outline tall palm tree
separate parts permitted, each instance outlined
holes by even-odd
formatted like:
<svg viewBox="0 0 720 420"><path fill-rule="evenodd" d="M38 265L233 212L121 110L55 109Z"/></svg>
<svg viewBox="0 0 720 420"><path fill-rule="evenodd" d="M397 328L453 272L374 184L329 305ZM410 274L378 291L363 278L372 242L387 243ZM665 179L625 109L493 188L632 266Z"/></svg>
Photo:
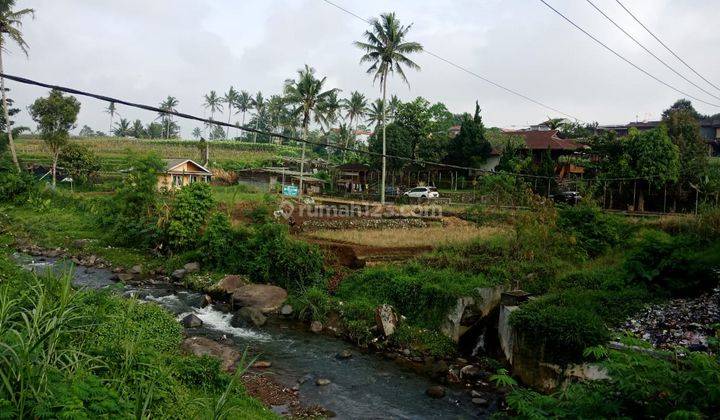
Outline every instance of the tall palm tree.
<svg viewBox="0 0 720 420"><path fill-rule="evenodd" d="M241 124L244 128L245 122L245 118L246 112L252 108L252 98L248 91L242 90L239 94L238 99L236 103L236 107L239 112L242 112L242 119Z"/></svg>
<svg viewBox="0 0 720 420"><path fill-rule="evenodd" d="M172 115L167 114L166 112L175 112L176 108L179 104L178 99L174 97L169 95L165 100L160 103L160 107L161 111L158 118L160 118L163 125L163 135L166 139L170 137L171 125L173 119Z"/></svg>
<svg viewBox="0 0 720 420"><path fill-rule="evenodd" d="M343 105L341 100L339 99L338 94L339 90L335 90L328 95L319 103L319 108L322 112L316 113L316 122L322 127L323 123L328 130L337 123Z"/></svg>
<svg viewBox="0 0 720 420"><path fill-rule="evenodd" d="M393 94L388 102L388 106L387 111L389 115L390 119L394 120L398 109L402 102L397 96Z"/></svg>
<svg viewBox="0 0 720 420"><path fill-rule="evenodd" d="M195 127L192 132L192 135L196 140L201 138L202 133L200 128L199 127Z"/></svg>
<svg viewBox="0 0 720 420"><path fill-rule="evenodd" d="M110 132L111 134L114 130L114 117L119 114L117 111L115 102L110 102L105 110L105 112L109 114L110 116Z"/></svg>
<svg viewBox="0 0 720 420"><path fill-rule="evenodd" d="M267 113L269 118L270 128L272 132L276 132L278 127L278 126L282 125L282 120L286 111L285 106L285 101L283 97L279 95L272 95L269 100L267 104Z"/></svg>
<svg viewBox="0 0 720 420"><path fill-rule="evenodd" d="M349 129L348 131L348 135L345 142L345 148L348 149L350 140L354 135L354 131L353 122L356 122L365 115L367 106L367 101L364 95L357 91L353 91L349 99L345 99L343 105L346 111L346 115L349 121L348 124ZM345 160L346 150L343 150L343 161Z"/></svg>
<svg viewBox="0 0 720 420"><path fill-rule="evenodd" d="M233 113L232 111L239 98L239 93L231 86L228 92L223 96L223 102L227 105L228 111L228 124L230 124ZM230 127L227 127L226 137L230 140Z"/></svg>
<svg viewBox="0 0 720 420"><path fill-rule="evenodd" d="M134 137L138 139L142 138L144 135L144 128L141 120L137 119L138 120L135 120L130 131L130 134Z"/></svg>
<svg viewBox="0 0 720 420"><path fill-rule="evenodd" d="M407 35L413 24L406 26L400 24L394 13L381 14L379 19L375 18L371 20L371 29L364 33L365 42L359 41L355 42L356 46L365 52L360 61L362 63L372 63L367 72L374 75L374 81L380 80L382 93L382 101L385 105L387 93L387 78L389 73L397 73L406 84L408 83L403 67L419 70L420 66L408 58L409 54L423 51L422 45L416 42L406 41ZM383 107L382 125L383 153L382 161L381 196L381 204L385 204L386 158L386 123L385 125L387 107Z"/></svg>
<svg viewBox="0 0 720 420"><path fill-rule="evenodd" d="M34 10L29 8L22 9L17 11L13 10L15 4L15 0L2 0L0 3L0 73L4 74L4 70L2 58L3 52L7 50L7 42L11 41L18 45L24 54L28 57L28 44L24 39L21 31L22 23L22 19L28 15L34 18ZM14 143L12 131L12 126L9 114L9 109L4 80L4 78L0 78L0 87L4 116L6 124L9 145L11 152L13 162L18 172L21 171Z"/></svg>
<svg viewBox="0 0 720 420"><path fill-rule="evenodd" d="M251 99L252 106L255 110L256 121L256 125L255 130L259 129L259 124L261 119L264 115L264 113L267 103L264 98L261 92L258 91L255 98ZM255 143L257 139L257 132L255 132L253 138L253 143Z"/></svg>
<svg viewBox="0 0 720 420"><path fill-rule="evenodd" d="M204 95L204 105L203 103L204 108L209 109L211 114L210 119L212 121L214 121L214 112L222 112L223 108L222 104L222 100L217 94L215 90L211 90L209 94Z"/></svg>
<svg viewBox="0 0 720 420"><path fill-rule="evenodd" d="M374 127L374 131L376 131L378 126L382 123L384 113L385 114L383 101L381 99L377 99L366 109L365 113L367 117L366 121L370 123Z"/></svg>
<svg viewBox="0 0 720 420"><path fill-rule="evenodd" d="M303 190L305 153L308 134L308 127L312 116L320 112L319 105L330 95L338 89L323 90L326 80L326 76L319 80L315 76L315 70L307 65L302 69L298 70L298 75L296 80L287 80L285 86L285 95L287 102L296 106L293 112L293 116L302 115L302 120L303 140L301 156L300 179L300 195Z"/></svg>

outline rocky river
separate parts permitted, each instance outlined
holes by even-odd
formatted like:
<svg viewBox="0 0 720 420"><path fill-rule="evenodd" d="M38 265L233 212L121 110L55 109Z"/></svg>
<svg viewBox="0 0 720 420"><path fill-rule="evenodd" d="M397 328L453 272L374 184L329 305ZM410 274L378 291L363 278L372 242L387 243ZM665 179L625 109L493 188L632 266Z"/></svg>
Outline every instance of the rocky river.
<svg viewBox="0 0 720 420"><path fill-rule="evenodd" d="M181 319L192 313L202 320L202 326L186 329L186 335L211 339L242 352L246 349L270 366L263 369L263 375L271 377L274 384L280 384L284 392L294 392L302 406L320 406L338 418L367 419L425 419L436 418L463 419L488 417L495 409L491 402L489 407L481 407L472 401L472 395L463 388L445 387L442 398L431 398L425 392L439 385L425 376L380 355L358 351L340 339L312 333L290 321L274 318L261 328L242 328L231 325L232 314L221 310L213 305L202 307L202 294L180 288L172 284L126 285L114 282L111 270L90 267L72 267L69 263L50 258L16 254L15 259L23 267L37 272L73 270L73 282L76 287L95 289L111 288L128 297L157 303ZM287 413L288 407L281 405L272 407L278 413Z"/></svg>

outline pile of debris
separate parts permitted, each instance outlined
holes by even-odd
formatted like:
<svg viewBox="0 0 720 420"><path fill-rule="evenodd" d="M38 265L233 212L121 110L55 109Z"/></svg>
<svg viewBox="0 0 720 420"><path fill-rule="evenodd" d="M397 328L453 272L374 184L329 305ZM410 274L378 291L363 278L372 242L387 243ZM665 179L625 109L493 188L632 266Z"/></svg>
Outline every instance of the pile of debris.
<svg viewBox="0 0 720 420"><path fill-rule="evenodd" d="M627 331L661 349L669 349L675 346L683 346L692 351L710 351L708 338L713 336L720 321L720 288L716 288L710 293L694 298L678 298L665 303L651 306L642 311L627 321L621 329Z"/></svg>

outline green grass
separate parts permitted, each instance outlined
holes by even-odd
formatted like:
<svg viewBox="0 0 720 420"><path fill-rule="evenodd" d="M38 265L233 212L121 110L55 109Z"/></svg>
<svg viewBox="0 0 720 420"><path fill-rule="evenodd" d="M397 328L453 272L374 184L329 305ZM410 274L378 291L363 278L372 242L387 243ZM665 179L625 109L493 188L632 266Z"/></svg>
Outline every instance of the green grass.
<svg viewBox="0 0 720 420"><path fill-rule="evenodd" d="M244 185L234 185L232 186L212 186L212 195L216 202L230 205L242 202L267 203L273 203L277 201L277 195L261 192L251 187Z"/></svg>
<svg viewBox="0 0 720 420"><path fill-rule="evenodd" d="M184 356L178 346L182 339L182 328L172 315L157 305L124 298L107 291L72 291L69 276L38 278L16 266L8 257L11 240L2 234L0 256L0 345L0 368L4 382L0 389L0 413L9 418L275 418L269 410L247 395L238 380L221 371L219 361L208 357Z"/></svg>

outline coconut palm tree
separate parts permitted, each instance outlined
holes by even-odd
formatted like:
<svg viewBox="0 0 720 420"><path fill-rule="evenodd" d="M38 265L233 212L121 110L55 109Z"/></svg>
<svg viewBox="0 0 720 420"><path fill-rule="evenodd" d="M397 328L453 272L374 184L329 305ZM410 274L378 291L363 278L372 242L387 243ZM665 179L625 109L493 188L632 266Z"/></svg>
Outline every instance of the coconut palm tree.
<svg viewBox="0 0 720 420"><path fill-rule="evenodd" d="M391 120L394 120L398 109L399 107L402 103L396 95L392 95L389 101L388 102L388 106L387 111L389 116Z"/></svg>
<svg viewBox="0 0 720 420"><path fill-rule="evenodd" d="M260 121L264 114L267 104L261 92L259 90L254 98L250 100L253 108L255 109L256 123L255 130L259 129L259 125ZM255 143L257 139L257 132L255 132L253 138L253 143Z"/></svg>
<svg viewBox="0 0 720 420"><path fill-rule="evenodd" d="M377 131L377 126L382 123L383 115L385 114L383 101L381 99L377 99L366 109L365 113L367 117L365 120L375 127L374 131Z"/></svg>
<svg viewBox="0 0 720 420"><path fill-rule="evenodd" d="M109 114L110 116L110 128L109 132L112 133L114 130L114 117L119 114L117 111L115 102L110 102L105 110L105 112Z"/></svg>
<svg viewBox="0 0 720 420"><path fill-rule="evenodd" d="M28 44L24 39L21 31L22 23L22 19L29 15L34 18L34 10L29 8L22 9L15 11L13 9L15 5L15 0L2 0L0 3L0 73L4 74L4 70L2 58L3 52L7 50L7 43L11 41L18 45L24 54L28 57ZM11 152L13 162L19 173L21 171L13 139L12 126L9 114L9 109L4 80L4 78L0 78L0 89L2 97L2 102L7 131L8 141Z"/></svg>
<svg viewBox="0 0 720 420"><path fill-rule="evenodd" d="M223 96L223 102L227 105L228 111L228 124L230 124L233 113L233 108L238 101L239 93L231 86L228 92ZM226 137L230 140L230 127L227 127Z"/></svg>
<svg viewBox="0 0 720 420"><path fill-rule="evenodd" d="M298 70L298 75L296 80L290 80L286 81L284 91L286 99L289 104L296 105L292 115L295 116L302 115L302 120L303 140L301 156L300 179L300 194L302 194L303 188L304 167L306 144L308 133L308 127L312 116L320 112L319 106L327 97L338 89L323 90L326 80L326 76L319 80L315 76L315 70L307 65L302 69Z"/></svg>
<svg viewBox="0 0 720 420"><path fill-rule="evenodd" d="M239 95L236 103L236 107L239 112L242 112L242 117L241 124L244 128L245 122L245 118L246 112L252 108L252 98L248 91L242 90Z"/></svg>
<svg viewBox="0 0 720 420"><path fill-rule="evenodd" d="M175 112L176 108L179 104L178 99L174 97L169 95L165 100L161 102L159 107L161 111L158 118L160 119L163 124L163 135L166 139L170 137L171 125L173 119L172 115L165 113L168 112Z"/></svg>
<svg viewBox="0 0 720 420"><path fill-rule="evenodd" d="M130 134L134 137L138 139L144 137L144 129L143 124L141 120L137 119L138 120L135 120L130 131Z"/></svg>
<svg viewBox="0 0 720 420"><path fill-rule="evenodd" d="M343 105L346 112L346 116L349 120L348 125L349 129L348 132L349 134L346 139L345 144L346 149L349 147L350 140L353 136L354 131L353 122L356 122L365 115L367 106L367 101L364 95L357 91L351 93L350 99L344 99ZM343 153L343 161L345 160L346 150L344 150Z"/></svg>
<svg viewBox="0 0 720 420"><path fill-rule="evenodd" d="M192 134L193 138L198 139L200 139L202 134L201 130L199 127L195 127L192 132Z"/></svg>
<svg viewBox="0 0 720 420"><path fill-rule="evenodd" d="M342 101L339 99L338 94L339 90L335 90L324 98L319 105L320 112L316 114L316 122L320 124L321 130L323 123L328 130L338 122L339 117L341 117L340 112L342 108Z"/></svg>
<svg viewBox="0 0 720 420"><path fill-rule="evenodd" d="M283 97L279 95L272 95L269 100L267 104L267 113L269 118L270 128L272 132L276 132L278 127L282 125L282 120L285 115L286 111L285 105L285 101Z"/></svg>
<svg viewBox="0 0 720 420"><path fill-rule="evenodd" d="M362 63L372 63L367 72L374 75L374 81L380 80L382 95L382 101L385 105L387 93L387 78L389 73L397 73L405 83L409 85L403 67L419 70L420 66L408 58L409 54L423 51L422 45L416 42L406 41L407 35L413 24L406 26L400 24L394 13L381 14L379 19L375 18L370 21L371 29L364 33L365 42L359 41L355 42L356 46L365 52L360 61ZM386 156L386 123L385 125L387 107L383 107L382 126L383 152L382 162L381 195L381 204L385 204Z"/></svg>
<svg viewBox="0 0 720 420"><path fill-rule="evenodd" d="M205 109L209 109L211 114L210 119L212 121L214 121L214 112L222 112L223 109L222 100L217 94L215 90L211 90L209 94L204 95L204 103L203 105Z"/></svg>
<svg viewBox="0 0 720 420"><path fill-rule="evenodd" d="M127 137L129 134L131 129L131 125L130 121L124 118L121 118L119 122L117 122L113 131L114 135L118 137Z"/></svg>

